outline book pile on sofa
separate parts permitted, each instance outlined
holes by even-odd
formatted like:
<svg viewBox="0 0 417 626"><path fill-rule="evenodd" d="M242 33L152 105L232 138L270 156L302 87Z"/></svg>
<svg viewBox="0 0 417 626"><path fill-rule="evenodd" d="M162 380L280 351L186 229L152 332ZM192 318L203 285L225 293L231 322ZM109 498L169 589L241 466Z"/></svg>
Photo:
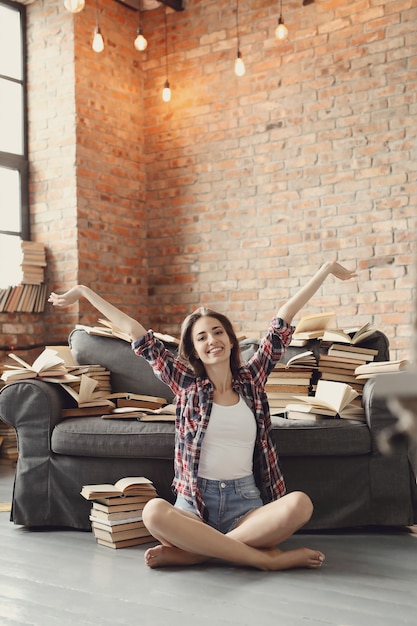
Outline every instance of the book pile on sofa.
<svg viewBox="0 0 417 626"><path fill-rule="evenodd" d="M289 358L286 363L282 362L277 363L269 375L265 385L265 389L272 414L284 411L287 403L292 401L296 395L309 395L312 391L313 375L316 371L317 365L316 359L312 351L306 351Z"/></svg>
<svg viewBox="0 0 417 626"><path fill-rule="evenodd" d="M150 480L144 477L126 477L117 481L114 485L108 484L84 485L81 491L81 495L88 500L93 501L90 516L92 531L97 544L116 549L152 542L155 540L143 524L142 517L143 508L148 501L157 496L156 489Z"/></svg>

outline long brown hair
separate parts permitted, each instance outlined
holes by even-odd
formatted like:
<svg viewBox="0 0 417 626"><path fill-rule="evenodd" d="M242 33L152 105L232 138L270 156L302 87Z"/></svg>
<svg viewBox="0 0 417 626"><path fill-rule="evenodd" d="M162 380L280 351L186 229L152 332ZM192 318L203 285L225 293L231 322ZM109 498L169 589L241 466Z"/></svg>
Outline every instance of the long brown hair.
<svg viewBox="0 0 417 626"><path fill-rule="evenodd" d="M224 328L232 344L230 359L230 365L233 376L236 374L241 365L240 346L231 322L225 315L205 307L200 307L184 319L181 329L181 338L178 352L181 359L189 363L194 370L197 376L201 377L206 376L206 371L204 366L200 359L196 356L195 349L192 337L192 331L195 323L202 317L212 317L218 320Z"/></svg>

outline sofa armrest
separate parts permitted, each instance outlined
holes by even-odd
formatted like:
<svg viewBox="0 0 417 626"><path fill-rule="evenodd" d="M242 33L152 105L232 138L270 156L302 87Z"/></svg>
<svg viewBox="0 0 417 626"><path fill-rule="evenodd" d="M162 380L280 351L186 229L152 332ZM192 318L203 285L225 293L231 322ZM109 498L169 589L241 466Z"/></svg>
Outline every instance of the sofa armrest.
<svg viewBox="0 0 417 626"><path fill-rule="evenodd" d="M50 488L49 469L51 454L51 434L55 425L62 419L61 415L67 394L59 385L48 383L33 379L11 382L0 390L0 418L16 430L18 446L18 458L13 495L11 520L18 524L27 526L34 525L46 525L49 518L49 500L48 495ZM28 512L32 510L36 511L35 517Z"/></svg>
<svg viewBox="0 0 417 626"><path fill-rule="evenodd" d="M372 506L375 512L375 524L378 519L378 507L384 507L388 498L391 504L389 514L393 525L397 524L396 510L401 510L407 501L409 508L408 513L409 519L407 523L414 524L417 517L417 489L415 475L409 459L410 452L407 440L403 439L396 442L390 452L384 452L381 444L381 440L389 429L395 425L397 419L390 411L385 400L375 394L375 379L369 379L364 386L363 393L363 405L371 436L371 447L372 463L370 463L370 484ZM390 523L388 517L386 523Z"/></svg>
<svg viewBox="0 0 417 626"><path fill-rule="evenodd" d="M362 403L364 408L366 420L371 433L372 447L372 453L381 453L381 448L380 441L384 434L395 425L397 418L393 415L384 399L375 394L375 379L373 378L366 381L363 390ZM399 444L402 452L407 449L406 443L403 441L403 445Z"/></svg>

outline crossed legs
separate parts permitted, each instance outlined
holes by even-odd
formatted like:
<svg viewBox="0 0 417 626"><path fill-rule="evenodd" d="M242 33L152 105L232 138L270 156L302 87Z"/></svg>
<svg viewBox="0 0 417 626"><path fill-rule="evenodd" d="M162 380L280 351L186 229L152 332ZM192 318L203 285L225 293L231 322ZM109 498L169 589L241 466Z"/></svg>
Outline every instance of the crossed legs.
<svg viewBox="0 0 417 626"><path fill-rule="evenodd" d="M305 548L283 551L276 547L308 522L312 514L313 508L311 501L307 495L301 492L292 492L273 502L263 506L247 514L233 530L224 535L200 520L197 516L177 508L162 499L154 499L147 503L143 512L143 520L149 532L162 544L146 551L144 560L148 566L153 568L174 565L191 565L203 562L211 558L221 559L263 570L279 570L299 567L316 568L321 566L325 557L320 551Z"/></svg>

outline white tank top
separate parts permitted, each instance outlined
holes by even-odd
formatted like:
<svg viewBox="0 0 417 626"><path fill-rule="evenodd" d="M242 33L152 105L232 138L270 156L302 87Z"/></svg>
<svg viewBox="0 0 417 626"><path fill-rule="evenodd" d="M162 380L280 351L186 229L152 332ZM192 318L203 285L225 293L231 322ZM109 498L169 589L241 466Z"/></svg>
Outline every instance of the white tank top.
<svg viewBox="0 0 417 626"><path fill-rule="evenodd" d="M202 443L198 473L199 477L214 480L229 480L236 479L251 475L253 470L253 453L256 435L256 423L254 415L243 399L239 396L239 402L231 406L224 406L213 403L209 423Z"/></svg>

